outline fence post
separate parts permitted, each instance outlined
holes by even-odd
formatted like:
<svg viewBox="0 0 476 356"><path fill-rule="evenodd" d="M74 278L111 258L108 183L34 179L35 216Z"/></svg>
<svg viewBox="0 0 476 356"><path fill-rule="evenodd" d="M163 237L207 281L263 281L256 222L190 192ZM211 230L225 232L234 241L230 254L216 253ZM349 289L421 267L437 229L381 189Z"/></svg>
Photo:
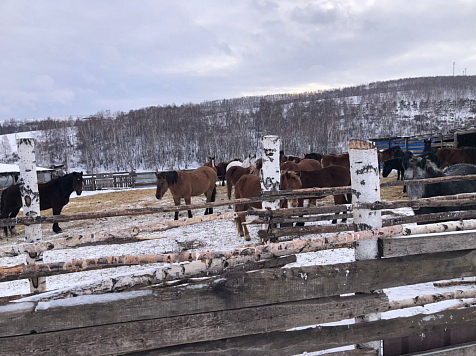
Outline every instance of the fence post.
<svg viewBox="0 0 476 356"><path fill-rule="evenodd" d="M280 140L278 136L272 135L265 135L262 139L262 144L263 148L262 155L262 167L260 173L260 178L261 188L263 192L277 192L280 188L280 163L279 159L280 145ZM265 201L261 204L263 209L268 209L275 210L279 209L280 200L278 198L277 200ZM263 230L267 230L269 226L265 224L262 227Z"/></svg>
<svg viewBox="0 0 476 356"><path fill-rule="evenodd" d="M40 215L40 206L38 186L36 166L35 147L35 140L31 138L21 138L17 140L19 159L20 178L19 180L24 216L33 218ZM41 241L42 237L41 224L25 225L25 238L27 243L32 243ZM46 292L46 278L43 277L29 279L31 293ZM37 264L43 262L43 253L27 253L26 260L28 264Z"/></svg>
<svg viewBox="0 0 476 356"><path fill-rule="evenodd" d="M370 230L382 227L381 211L377 210L361 209L357 208L359 203L372 203L380 201L380 186L377 149L374 145L365 141L357 140L349 140L349 154L351 174L351 185L353 193L352 200L353 203L358 205L353 209L354 231ZM366 240L356 242L355 255L356 260L378 259L380 256L378 246L378 238ZM380 313L372 313L355 319L357 323L362 322L380 320ZM368 348L381 351L381 341L375 341L357 346L360 348ZM373 291L378 293L379 291Z"/></svg>

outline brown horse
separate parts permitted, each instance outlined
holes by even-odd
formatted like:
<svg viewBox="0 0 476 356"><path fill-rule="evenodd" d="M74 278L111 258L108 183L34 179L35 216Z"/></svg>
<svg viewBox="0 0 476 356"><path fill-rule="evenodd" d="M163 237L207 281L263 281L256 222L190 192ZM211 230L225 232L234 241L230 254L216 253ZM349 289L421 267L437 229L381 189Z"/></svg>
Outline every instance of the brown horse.
<svg viewBox="0 0 476 356"><path fill-rule="evenodd" d="M256 175L244 174L237 182L235 188L235 199L257 197L261 191L261 186L259 177L255 176ZM285 172L281 174L280 190L292 190L301 188L301 181L297 174L293 172ZM246 241L250 240L249 232L246 225L242 225L246 220L245 216L235 218L235 222L239 236L244 236ZM234 207L236 212L245 211L252 207L261 209L262 205L260 201L256 203L242 204L238 204ZM280 208L287 208L287 202L283 199L280 203ZM291 206L296 206L298 203L290 200Z"/></svg>
<svg viewBox="0 0 476 356"><path fill-rule="evenodd" d="M440 160L440 167L444 167L453 165L461 163L476 164L476 148L472 148L468 147L469 148L459 148L461 149L453 148L441 148L437 150L436 154Z"/></svg>
<svg viewBox="0 0 476 356"><path fill-rule="evenodd" d="M332 165L339 166L346 168L350 171L350 167L349 154L345 153L341 155L330 154L328 155L324 155L321 161L322 167L328 167Z"/></svg>
<svg viewBox="0 0 476 356"><path fill-rule="evenodd" d="M232 189L232 188L241 177L246 174L251 174L259 177L259 170L255 169L257 168L253 166L246 168L238 166L233 166L228 169L226 173L227 191L227 195L229 200L231 199Z"/></svg>
<svg viewBox="0 0 476 356"><path fill-rule="evenodd" d="M206 166L202 166L191 172L176 170L164 172L156 173L157 183L156 198L160 200L169 188L171 191L175 205L179 207L182 197L185 201L185 204L190 205L192 196L196 196L201 194L205 194L207 202L215 202L217 174L213 168ZM213 208L206 208L205 215L213 213ZM176 210L174 219L178 221L179 212ZM191 210L188 210L188 217L191 218L192 216Z"/></svg>
<svg viewBox="0 0 476 356"><path fill-rule="evenodd" d="M81 195L83 186L83 172L74 172L69 174L62 176L45 183L38 184L38 188L40 201L40 210L53 209L53 215L60 215L63 207L69 202L70 196L74 190L77 195ZM12 185L3 191L0 202L1 213L0 218L12 218L16 217L22 205L22 203L19 185ZM57 223L53 223L53 231L61 234L62 230ZM16 234L15 226L9 228L12 235ZM7 235L7 227L4 227L5 235Z"/></svg>
<svg viewBox="0 0 476 356"><path fill-rule="evenodd" d="M280 169L283 171L287 170L288 171L296 171L294 172L303 171L312 171L322 169L322 167L320 163L316 160L312 159L304 159L297 163L296 163L292 161L288 161L281 164Z"/></svg>
<svg viewBox="0 0 476 356"><path fill-rule="evenodd" d="M334 165L325 167L319 170L309 172L305 171L299 172L302 184L302 188L319 188L332 187L349 186L351 183L351 178L350 171L345 167ZM342 204L351 203L351 195L349 194L346 199L345 195L334 195L334 199L335 205ZM303 199L299 199L299 206L303 207ZM297 223L296 226L302 226L304 223ZM337 219L333 219L332 223L337 223ZM343 223L347 219L342 219Z"/></svg>

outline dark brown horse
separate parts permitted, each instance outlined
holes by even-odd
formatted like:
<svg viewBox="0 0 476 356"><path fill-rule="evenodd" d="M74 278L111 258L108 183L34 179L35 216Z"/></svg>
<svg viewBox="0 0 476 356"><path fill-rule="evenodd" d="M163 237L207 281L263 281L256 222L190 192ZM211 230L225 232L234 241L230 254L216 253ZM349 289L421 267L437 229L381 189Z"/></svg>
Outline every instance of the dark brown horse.
<svg viewBox="0 0 476 356"><path fill-rule="evenodd" d="M304 159L314 159L320 162L322 160L323 156L322 154L316 153L309 153L304 155Z"/></svg>
<svg viewBox="0 0 476 356"><path fill-rule="evenodd" d="M302 184L302 188L322 188L331 187L350 186L351 182L351 178L350 171L345 167L334 165L325 167L319 170L309 172L305 171L299 172ZM351 195L349 194L346 199L346 195L334 195L334 201L336 205L351 203ZM303 206L303 199L300 199L299 206ZM332 223L337 223L337 219L333 219ZM298 223L299 225L303 226L303 223ZM343 223L346 219L342 219Z"/></svg>
<svg viewBox="0 0 476 356"><path fill-rule="evenodd" d="M216 189L217 173L212 167L204 166L196 169L196 170L189 172L177 170L156 173L157 181L156 199L161 199L169 188L171 191L175 205L179 207L182 197L185 201L185 204L190 205L191 203L191 197L204 194L207 202L214 202L216 195ZM205 215L213 213L213 208L206 208ZM176 210L174 219L178 221L179 212ZM191 210L188 210L188 217L191 218L192 216Z"/></svg>
<svg viewBox="0 0 476 356"><path fill-rule="evenodd" d="M227 193L228 199L231 199L232 189L232 188L241 177L246 174L251 174L259 177L259 171L253 166L246 168L238 166L233 166L227 170L226 175L227 189Z"/></svg>
<svg viewBox="0 0 476 356"><path fill-rule="evenodd" d="M60 215L63 207L68 203L71 194L74 190L77 195L81 195L83 182L83 172L74 172L54 179L48 182L38 184L40 203L40 210L53 209L53 215ZM16 217L22 205L20 190L20 185L13 185L3 191L0 201L0 207L1 211L0 218L12 218ZM53 223L53 231L61 234L62 230L57 223ZM11 235L16 234L14 226L10 227ZM8 229L4 226L5 235L7 236Z"/></svg>
<svg viewBox="0 0 476 356"><path fill-rule="evenodd" d="M290 155L286 155L285 156L284 151L281 150L280 153L280 164L281 164L287 161L292 161L296 163L299 163L302 158L297 156Z"/></svg>
<svg viewBox="0 0 476 356"><path fill-rule="evenodd" d="M444 168L445 167L461 163L476 164L476 148L462 148L458 149L452 148L441 148L437 150L436 154L440 160L440 167Z"/></svg>
<svg viewBox="0 0 476 356"><path fill-rule="evenodd" d="M350 171L350 167L349 154L345 153L341 155L328 154L330 155L324 155L321 161L322 167L328 167L332 165L339 166L346 168Z"/></svg>
<svg viewBox="0 0 476 356"><path fill-rule="evenodd" d="M322 169L322 167L320 163L316 160L312 159L304 159L297 163L296 163L292 161L288 161L281 164L280 169L283 171L287 170L288 171L296 171L294 172L303 171L312 171Z"/></svg>
<svg viewBox="0 0 476 356"><path fill-rule="evenodd" d="M235 188L235 199L257 197L261 191L261 186L259 177L254 175L244 174L237 182ZM281 174L280 190L292 190L301 188L301 182L297 174L293 172L285 172ZM242 225L246 220L245 216L235 218L235 222L239 236L244 236L246 241L250 240L249 232L246 225ZM262 206L260 201L256 203L244 204L238 204L234 207L236 212L245 211L252 207L260 209ZM279 203L281 208L287 208L287 202L283 200ZM292 206L296 206L298 203L290 200L289 201Z"/></svg>

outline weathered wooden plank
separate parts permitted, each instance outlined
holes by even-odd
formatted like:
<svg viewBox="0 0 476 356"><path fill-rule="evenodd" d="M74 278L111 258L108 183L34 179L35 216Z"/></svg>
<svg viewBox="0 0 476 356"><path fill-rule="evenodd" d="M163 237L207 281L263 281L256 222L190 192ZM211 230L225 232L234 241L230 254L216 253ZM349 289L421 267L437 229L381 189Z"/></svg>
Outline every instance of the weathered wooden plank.
<svg viewBox="0 0 476 356"><path fill-rule="evenodd" d="M171 335L162 333L164 321L152 320L95 327L78 330L70 330L3 338L0 355L34 355L38 356L53 355L89 354L99 355L122 354L157 349L153 354L151 350L145 355L259 355L268 354L291 355L305 352L322 350L381 339L401 337L468 325L476 325L476 307L463 309L444 311L431 314L425 314L349 325L327 326L291 331L279 331L236 337L226 338L231 329L218 323L215 328L214 336L218 340L174 346L160 349L157 345L163 345ZM200 324L196 324L189 318L175 324L179 328L186 328L190 337L188 341L200 338Z"/></svg>
<svg viewBox="0 0 476 356"><path fill-rule="evenodd" d="M476 210L467 210L465 211L459 211L443 212L427 214L389 218L385 219L383 223L383 226L399 225L403 224L419 222L423 222L425 223L442 221L449 220L474 219L476 216Z"/></svg>
<svg viewBox="0 0 476 356"><path fill-rule="evenodd" d="M355 349L349 350L337 352L324 353L326 354L323 356L378 356L378 352L376 350L362 349ZM131 353L123 354L123 356L153 356L162 355L163 349L157 349L153 350L136 352ZM208 352L203 352L199 350L195 351L191 350L186 352L188 356L199 356L208 355ZM268 355L264 350L261 355ZM165 349L165 352L169 351L169 349ZM214 355L213 351L210 355Z"/></svg>
<svg viewBox="0 0 476 356"><path fill-rule="evenodd" d="M415 185L424 183L427 184L432 184L451 181L452 182L461 181L476 180L476 175L467 175L463 176L450 176L434 178L418 179L405 180L397 181L390 181L380 184L381 187L401 186L404 185Z"/></svg>
<svg viewBox="0 0 476 356"><path fill-rule="evenodd" d="M409 255L431 253L435 252L463 250L476 249L476 232L464 232L462 233L442 234L426 236L403 238L387 238L379 240L383 254L383 257L393 257Z"/></svg>
<svg viewBox="0 0 476 356"><path fill-rule="evenodd" d="M315 299L247 308L198 313L194 311L215 307L198 305L180 308L188 300L177 294L175 310L162 307L160 294L149 291L136 291L109 295L104 295L99 298L95 296L86 296L46 303L25 303L25 308L2 313L1 336L6 337L67 330L76 330L80 328L104 326L101 330L107 334L113 333L118 323L134 322L138 325L147 325L163 336L162 346L167 346L186 343L191 340L200 341L281 330L318 323L332 322L363 314L369 311L382 311L388 308L388 299L386 295L364 295ZM177 316L166 316L171 312ZM180 315L186 311L190 315Z"/></svg>
<svg viewBox="0 0 476 356"><path fill-rule="evenodd" d="M407 356L472 356L476 355L476 343L465 343L467 344L457 345L451 346L439 349L422 352L407 354Z"/></svg>

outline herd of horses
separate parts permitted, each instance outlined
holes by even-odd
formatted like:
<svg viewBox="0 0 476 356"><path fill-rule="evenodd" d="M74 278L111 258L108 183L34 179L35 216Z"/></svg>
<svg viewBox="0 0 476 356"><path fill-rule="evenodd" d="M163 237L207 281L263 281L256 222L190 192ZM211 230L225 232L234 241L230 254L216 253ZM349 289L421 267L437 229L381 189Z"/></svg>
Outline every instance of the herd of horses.
<svg viewBox="0 0 476 356"><path fill-rule="evenodd" d="M232 190L235 186L235 199L257 197L261 191L260 176L262 160L250 155L243 161L236 159L215 164L215 158L211 156L205 165L192 171L174 170L156 173L156 198L160 200L169 189L175 205L179 206L183 198L186 205L191 205L191 197L204 194L207 202L214 202L216 197L216 182L220 181L223 186L226 181L228 199L231 199ZM442 148L435 150L427 140L423 152L418 155L403 151L399 145L378 152L379 166L383 164L383 177L387 177L394 168L398 171L397 179L415 179L476 174L476 148ZM286 155L281 150L280 155L281 181L280 189L285 190L347 186L351 184L349 153L338 155L323 155L316 153L310 153L302 157ZM53 208L53 215L59 215L74 191L81 196L83 184L83 172L74 172L39 185L40 210ZM407 192L410 199L415 199L472 192L476 192L476 179L467 181L412 185L408 187ZM0 219L16 217L22 205L20 188L18 184L3 190L0 201ZM414 209L416 214L421 214L466 209L476 209L476 205L462 207L438 207ZM235 221L238 234L249 241L250 236L243 217L236 217ZM281 200L281 208L303 206L303 199ZM261 208L261 203L235 204L235 212L246 211L251 207ZM351 194L334 196L334 204L351 204ZM6 236L10 229L11 235L16 234L14 226L3 228ZM53 223L53 231L57 233L63 232L57 223ZM205 215L213 213L213 208L206 208ZM316 205L316 199L309 199L309 205ZM175 211L175 220L178 220L179 212ZM188 217L192 218L192 212L188 209ZM332 222L337 223L338 213Z"/></svg>

